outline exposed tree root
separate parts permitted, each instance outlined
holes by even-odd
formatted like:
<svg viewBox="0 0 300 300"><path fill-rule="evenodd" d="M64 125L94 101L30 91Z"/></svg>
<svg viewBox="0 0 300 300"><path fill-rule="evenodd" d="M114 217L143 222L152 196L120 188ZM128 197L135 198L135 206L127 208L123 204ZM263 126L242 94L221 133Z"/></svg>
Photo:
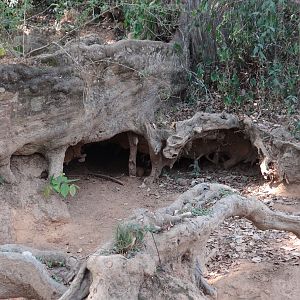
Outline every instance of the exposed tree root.
<svg viewBox="0 0 300 300"><path fill-rule="evenodd" d="M55 281L51 276L46 267L46 266L57 267L63 266L67 270L65 276L65 282L72 281L75 276L78 272L79 266L78 260L63 253L58 251L42 251L19 245L10 244L0 246L0 298L6 298L25 297L31 299L56 299L68 289L64 285Z"/></svg>
<svg viewBox="0 0 300 300"><path fill-rule="evenodd" d="M66 291L66 287L58 283L49 276L41 262L40 262L28 252L20 254L19 253L1 252L0 255L0 296L2 299L24 297L31 299L56 299Z"/></svg>
<svg viewBox="0 0 300 300"><path fill-rule="evenodd" d="M155 113L165 98L182 91L186 87L184 57L176 55L173 45L161 42L129 40L120 41L110 45L101 45L95 40L93 45L83 39L76 43L69 43L53 54L37 56L27 65L16 64L0 65L0 175L6 182L15 183L16 179L10 168L10 159L13 154L28 155L39 153L46 157L48 161L48 172L50 176L62 174L65 154L68 147L79 143L83 144L107 140L120 133L128 132L146 136L146 124L155 122ZM130 174L134 174L134 149L130 158ZM160 134L156 134L158 140Z"/></svg>
<svg viewBox="0 0 300 300"><path fill-rule="evenodd" d="M139 140L138 141L138 136L130 132L128 132L127 137L128 135L128 139L130 151L128 166L129 175L132 176L136 176L136 172L137 168L136 163L137 151L137 147Z"/></svg>
<svg viewBox="0 0 300 300"><path fill-rule="evenodd" d="M275 126L271 123L266 122L263 124L254 124L249 117L245 117L243 123L245 131L250 138L252 143L259 151L262 157L261 164L261 171L264 177L276 182L286 181L287 183L300 182L300 143L288 132L281 127Z"/></svg>
<svg viewBox="0 0 300 300"><path fill-rule="evenodd" d="M159 176L163 167L172 165L182 155L186 155L190 158L196 159L216 153L229 159L221 162L227 169L242 161L255 161L252 146L259 152L261 168L263 175L273 180L291 182L300 182L300 145L288 133L280 134L273 124L253 124L249 118L242 118L232 114L213 114L198 112L191 118L177 123L175 128L157 126L155 116L168 100L185 89L186 85L187 53L178 56L172 44L148 41L126 40L109 45L91 44L83 39L76 43L68 43L65 47L54 53L35 57L31 65L10 64L12 65L0 65L0 175L4 181L15 184L18 180L11 170L10 161L12 155L31 155L35 153L41 154L48 160L48 174L57 176L62 172L64 161L68 162L71 149L67 150L69 146L82 145L89 143L104 141L126 132L128 139L127 143L130 150L128 167L130 175L136 176L136 154L139 149L139 137L143 137L148 143L152 169L148 181L152 181ZM232 131L240 132L239 139L228 138L226 132L232 135ZM218 156L213 156L212 162L218 163ZM241 151L234 151L238 146ZM243 134L248 138L246 143ZM251 144L247 145L250 138Z"/></svg>
<svg viewBox="0 0 300 300"><path fill-rule="evenodd" d="M280 182L284 180L288 183L296 182L300 182L300 143L288 132L281 127L277 127L270 123L259 124L252 122L250 118L246 117L240 119L235 115L223 113L219 114L211 114L199 112L195 114L192 118L176 123L175 131L170 134L166 141L166 145L162 151L165 158L171 160L183 156L198 160L203 156L210 158L209 155L213 155L213 159L209 159L215 163L220 162L218 157L223 155L227 158L222 161L223 167L229 168L241 162L249 162L254 163L258 158L260 162L261 173L267 179L274 181Z"/></svg>
<svg viewBox="0 0 300 300"><path fill-rule="evenodd" d="M145 231L143 244L139 251L128 257L115 253L113 249L114 241L108 243L88 258L87 263L83 263L80 269L68 290L51 279L41 264L31 253L45 259L66 259L62 253L43 252L13 245L4 246L0 248L0 277L3 279L0 284L0 297L35 297L39 299L56 299L62 294L61 300L88 299L171 299L175 295L192 299L207 299L205 295L216 296L216 290L208 284L203 276L206 259L206 243L211 233L227 218L234 216L244 217L253 222L256 227L262 230L273 229L291 231L300 239L300 217L270 210L266 205L256 199L243 197L236 191L225 185L204 183L196 186L183 194L171 205L153 212L142 209L137 210L133 216L127 220L125 224L139 224ZM25 275L29 273L34 274L30 278ZM24 289L25 284L30 288Z"/></svg>
<svg viewBox="0 0 300 300"><path fill-rule="evenodd" d="M86 262L84 262L81 266L78 273L72 283L68 290L58 299L61 300L78 300L85 299L86 296L88 296L91 283L92 279L89 272L86 267Z"/></svg>
<svg viewBox="0 0 300 300"><path fill-rule="evenodd" d="M147 234L145 240L145 248L133 258L129 259L119 255L111 255L107 256L101 255L101 251L90 257L87 266L93 276L93 280L90 291L89 299L138 299L141 292L145 297L147 293L149 299L155 299L153 288L149 287L148 280L148 292L145 291L144 280L149 277L154 278L159 281L162 273L165 279L166 273L170 281L174 280L173 284L180 282L180 286L194 285L193 289L187 288L185 295L198 288L198 295L191 299L205 299L204 294L215 295L214 289L208 285L203 277L202 272L206 259L205 254L205 245L210 235L226 218L237 215L249 219L261 230L274 229L290 231L300 237L300 217L272 211L259 201L241 196L234 190L225 185L215 184L200 184L183 194L171 206L160 209L154 213L144 210L140 210L127 222L139 224L160 230L158 234L154 234L155 244L152 238L151 234ZM112 245L108 244L106 250ZM202 294L199 288L203 290ZM172 288L169 293L172 294Z"/></svg>

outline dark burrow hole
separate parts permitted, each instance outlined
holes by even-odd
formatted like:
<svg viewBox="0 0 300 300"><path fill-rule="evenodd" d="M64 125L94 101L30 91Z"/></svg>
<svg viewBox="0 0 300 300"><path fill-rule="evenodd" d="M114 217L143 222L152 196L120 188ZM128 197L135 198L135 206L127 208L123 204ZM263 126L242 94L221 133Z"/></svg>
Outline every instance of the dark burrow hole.
<svg viewBox="0 0 300 300"><path fill-rule="evenodd" d="M193 176L207 176L212 172L222 171L230 173L234 172L252 175L260 175L260 170L257 150L251 144L250 140L240 131L228 130L220 130L217 134L217 138L197 139L182 153L180 158L175 163L171 171L166 167L162 174L178 172L187 173ZM82 146L81 153L86 155L85 162L78 162L83 160L78 157L78 150L73 159L68 158L64 168L65 173L71 175L84 175L88 173L99 173L107 175L116 176L128 175L129 146L127 133L121 133L105 141L86 144ZM150 175L151 170L151 163L147 141L140 135L139 140L137 156L137 176L141 177ZM204 148L212 149L207 154L202 156L196 164L195 158L200 154L196 152ZM236 156L241 158L232 166L226 167L226 163ZM190 151L187 156L185 151Z"/></svg>
<svg viewBox="0 0 300 300"><path fill-rule="evenodd" d="M259 160L259 156L256 148L251 143L249 139L241 131L229 130L219 130L216 134L214 138L210 137L203 139L196 139L190 143L182 153L180 158L175 163L172 170L183 172L188 172L195 176L202 175L206 175L207 172L214 172L219 170L230 173L235 171L244 173L248 173L252 175L260 175ZM207 152L206 155L201 156L201 150L198 149L203 149ZM200 159L197 159L200 155Z"/></svg>
<svg viewBox="0 0 300 300"><path fill-rule="evenodd" d="M64 172L68 175L83 175L89 173L98 173L113 176L117 176L128 175L129 144L128 141L127 133L121 133L108 140L86 144L82 146L81 153L86 157L83 159L78 157L78 151L71 151L71 157L76 156L71 161L69 156L66 161L64 167ZM150 174L151 168L150 155L137 151L137 163L138 171L137 169L138 176L146 176ZM141 137L138 138L145 144L145 140Z"/></svg>

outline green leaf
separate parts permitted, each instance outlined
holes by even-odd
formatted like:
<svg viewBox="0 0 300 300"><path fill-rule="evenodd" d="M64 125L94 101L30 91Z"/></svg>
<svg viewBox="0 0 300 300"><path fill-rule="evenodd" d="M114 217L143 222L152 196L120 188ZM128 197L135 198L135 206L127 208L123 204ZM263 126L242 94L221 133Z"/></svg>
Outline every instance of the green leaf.
<svg viewBox="0 0 300 300"><path fill-rule="evenodd" d="M60 185L61 184L55 183L51 183L51 185L54 191L58 193L59 193L61 188Z"/></svg>
<svg viewBox="0 0 300 300"><path fill-rule="evenodd" d="M228 95L226 97L225 95L224 102L226 105L231 105L233 101L232 102L232 97Z"/></svg>
<svg viewBox="0 0 300 300"><path fill-rule="evenodd" d="M58 179L60 183L64 183L68 182L68 178L65 176L63 175L65 174L63 174L59 176Z"/></svg>
<svg viewBox="0 0 300 300"><path fill-rule="evenodd" d="M256 86L257 82L255 78L251 78L250 81L250 85L254 87Z"/></svg>
<svg viewBox="0 0 300 300"><path fill-rule="evenodd" d="M196 72L198 78L202 79L205 73L205 70L201 67L203 66L198 66Z"/></svg>
<svg viewBox="0 0 300 300"><path fill-rule="evenodd" d="M173 47L174 51L178 54L182 54L183 52L182 46L178 43L176 41L173 45Z"/></svg>
<svg viewBox="0 0 300 300"><path fill-rule="evenodd" d="M65 198L66 198L70 190L70 188L68 184L64 183L61 185L60 192L60 194Z"/></svg>

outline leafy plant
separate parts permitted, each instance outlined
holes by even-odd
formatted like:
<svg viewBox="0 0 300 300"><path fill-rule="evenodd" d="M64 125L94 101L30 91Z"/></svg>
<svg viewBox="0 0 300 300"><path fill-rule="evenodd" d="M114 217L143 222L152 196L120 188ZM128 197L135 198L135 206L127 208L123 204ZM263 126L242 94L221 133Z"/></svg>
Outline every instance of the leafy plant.
<svg viewBox="0 0 300 300"><path fill-rule="evenodd" d="M51 277L52 279L59 283L63 282L62 281L62 279L58 276L54 274L52 274Z"/></svg>
<svg viewBox="0 0 300 300"><path fill-rule="evenodd" d="M124 24L129 31L133 33L134 38L156 40L169 40L172 36L178 24L177 24L181 6L179 1L170 1L166 2L161 0L129 0L127 1L121 1L121 6L124 12L125 18Z"/></svg>
<svg viewBox="0 0 300 300"><path fill-rule="evenodd" d="M79 188L77 185L76 185L72 183L78 181L78 179L68 179L63 172L62 174L56 177L52 176L51 175L50 182L46 187L44 191L44 196L48 196L52 193L50 192L55 192L65 198L69 195L74 196L77 192Z"/></svg>
<svg viewBox="0 0 300 300"><path fill-rule="evenodd" d="M221 198L226 197L235 193L234 191L227 189L221 189L220 192L220 196L223 197Z"/></svg>
<svg viewBox="0 0 300 300"><path fill-rule="evenodd" d="M17 0L3 0L5 1L0 1L0 31L5 30L7 31L14 30L24 22L24 17L26 17L26 13L32 8L32 1L30 0L19 1Z"/></svg>
<svg viewBox="0 0 300 300"><path fill-rule="evenodd" d="M2 48L0 44L0 58L5 56L6 55L6 51L3 47Z"/></svg>
<svg viewBox="0 0 300 300"><path fill-rule="evenodd" d="M293 1L277 0L251 0L245 1L223 0L203 0L191 14L195 21L193 26L197 26L203 38L203 43L197 49L198 58L195 64L195 71L193 75L193 83L204 82L204 85L193 86L207 96L207 89L224 99L226 105L238 105L255 100L261 101L265 103L269 101L284 103L289 113L293 113L297 96L297 88L300 78L299 54L300 55L299 34L300 13L299 4Z"/></svg>
<svg viewBox="0 0 300 300"><path fill-rule="evenodd" d="M0 185L3 185L4 184L4 180L2 176L0 176Z"/></svg>
<svg viewBox="0 0 300 300"><path fill-rule="evenodd" d="M119 224L116 230L114 239L115 241L113 250L115 254L116 253L127 255L131 253L132 254L138 251L142 248L144 239L146 232L150 232L150 234L157 233L158 229L153 226L142 226L138 224L132 223L123 223Z"/></svg>

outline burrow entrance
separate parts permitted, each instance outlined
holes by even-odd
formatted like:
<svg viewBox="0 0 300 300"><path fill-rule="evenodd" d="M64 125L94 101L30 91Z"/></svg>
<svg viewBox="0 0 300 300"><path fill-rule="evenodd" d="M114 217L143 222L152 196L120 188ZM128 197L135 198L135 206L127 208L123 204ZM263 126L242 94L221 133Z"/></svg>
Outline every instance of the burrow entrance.
<svg viewBox="0 0 300 300"><path fill-rule="evenodd" d="M187 172L194 177L201 176L205 176L210 173L220 171L224 174L233 172L236 173L240 172L244 174L255 174L260 177L259 157L257 149L252 145L250 139L240 130L219 130L212 132L203 138L196 138L186 144L179 157L173 167L173 171Z"/></svg>
<svg viewBox="0 0 300 300"><path fill-rule="evenodd" d="M195 176L218 170L228 171L241 169L243 171L248 170L251 174L255 173L259 175L258 154L256 149L251 143L249 139L241 131L227 130L219 130L218 132L204 138L195 139L187 144L182 151L172 170L166 167L162 173L181 171L179 172L187 172L192 175ZM64 170L67 175L82 175L90 173L98 173L118 177L128 175L129 144L128 139L127 132L116 135L109 140L80 145L79 149L75 149L79 144L68 149L66 155ZM137 156L137 175L140 177L149 175L151 171L151 164L148 145L145 137L139 136L139 140ZM81 155L85 156L82 159Z"/></svg>
<svg viewBox="0 0 300 300"><path fill-rule="evenodd" d="M127 133L125 132L117 135L110 139L104 141L91 143L82 145L81 149L81 153L77 151L72 151L70 147L67 152L71 151L74 154L72 159L72 153L65 163L64 168L65 173L72 175L92 173L99 173L107 175L119 177L121 176L128 175L129 146ZM138 147L137 158L138 176L146 176L150 174L151 170L151 164L150 157L148 153L148 145L145 139L141 136L139 136L139 142L140 146ZM82 159L79 154L84 154Z"/></svg>

